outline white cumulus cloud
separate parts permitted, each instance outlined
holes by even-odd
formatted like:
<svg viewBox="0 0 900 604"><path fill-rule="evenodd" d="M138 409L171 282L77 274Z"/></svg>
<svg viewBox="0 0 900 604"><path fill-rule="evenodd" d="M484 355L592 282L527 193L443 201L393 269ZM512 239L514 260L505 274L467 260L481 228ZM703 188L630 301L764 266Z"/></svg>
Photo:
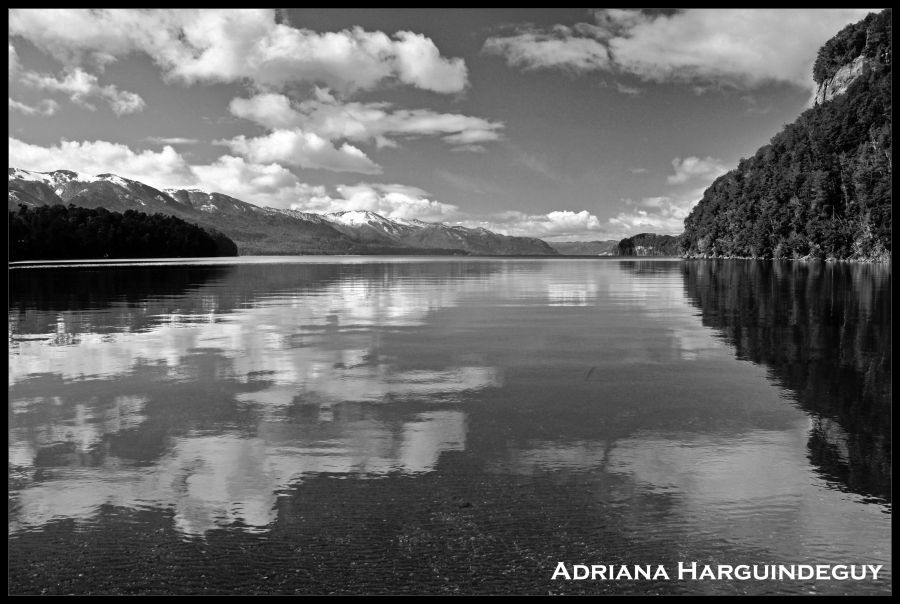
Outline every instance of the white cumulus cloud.
<svg viewBox="0 0 900 604"><path fill-rule="evenodd" d="M426 109L392 109L391 104L384 102L341 102L326 90L320 88L315 90L315 98L294 104L286 95L271 93L259 94L249 98L236 98L231 101L229 109L233 115L252 121L271 129L298 128L329 140L343 139L361 143L374 143L381 147L396 146L395 137L442 136L446 142L456 145L467 145L498 140L504 123L459 114L434 112Z"/></svg>
<svg viewBox="0 0 900 604"><path fill-rule="evenodd" d="M463 221L464 226L486 228L501 234L516 236L530 236L552 241L613 239L609 228L601 222L597 216L586 210L576 211L558 210L542 214L530 214L519 211L509 211L496 214L485 219Z"/></svg>
<svg viewBox="0 0 900 604"><path fill-rule="evenodd" d="M43 74L31 71L20 71L19 78L24 84L42 91L62 93L68 95L71 102L88 109L93 110L97 109L90 101L94 99L100 99L107 103L117 115L139 112L145 108L145 101L135 93L118 89L115 85L100 85L97 77L78 68L67 71L61 79L48 74Z"/></svg>
<svg viewBox="0 0 900 604"><path fill-rule="evenodd" d="M157 144L170 145L189 145L196 144L200 141L194 138L182 137L164 137L152 136L145 139L146 140Z"/></svg>
<svg viewBox="0 0 900 604"><path fill-rule="evenodd" d="M57 145L46 147L34 145L9 137L9 166L38 171L50 171L66 169L93 175L101 173L113 173L126 178L138 180L158 188L191 185L196 180L184 158L170 146L166 146L159 152L148 150L135 152L126 145L104 141L62 141Z"/></svg>
<svg viewBox="0 0 900 604"><path fill-rule="evenodd" d="M393 46L399 79L405 83L424 89L442 93L451 93L461 91L466 85L467 71L463 60L458 58L444 60L433 41L423 35L407 31L401 31L396 34L397 40Z"/></svg>
<svg viewBox="0 0 900 604"><path fill-rule="evenodd" d="M131 53L145 53L159 66L167 77L187 83L248 81L262 88L281 88L291 83L306 82L321 84L343 91L373 88L380 83L391 79L416 87L441 93L455 93L464 90L468 82L467 68L462 58L444 58L432 40L420 34L401 30L392 36L379 31L370 32L358 27L337 32L317 32L278 22L276 11L271 9L89 9L17 9L9 12L9 34L27 39L40 49L71 66L79 66L87 62L101 66Z"/></svg>
<svg viewBox="0 0 900 604"><path fill-rule="evenodd" d="M542 32L533 30L525 31L508 36L497 36L488 38L482 48L485 53L504 56L509 65L527 70L545 68L563 68L575 71L587 71L609 68L610 58L607 47L601 42L592 38L576 36L572 29L564 26L557 26L552 31Z"/></svg>
<svg viewBox="0 0 900 604"><path fill-rule="evenodd" d="M625 237L643 232L652 232L660 234L680 234L684 229L684 220L702 197L704 190L718 177L728 171L729 167L720 160L709 156L705 157L688 156L683 158L677 157L672 160L673 173L667 177L667 182L672 185L688 185L691 190L667 195L644 197L639 201L625 200L628 209L609 219L610 227L617 230Z"/></svg>
<svg viewBox="0 0 900 604"><path fill-rule="evenodd" d="M247 138L243 135L228 140L215 142L228 146L233 152L244 156L254 163L278 163L310 169L322 169L338 172L355 172L367 174L381 174L381 167L368 158L360 149L347 143L337 147L330 141L312 132L306 132L300 129L285 130L280 129L263 136Z"/></svg>
<svg viewBox="0 0 900 604"><path fill-rule="evenodd" d="M195 178L195 187L211 192L219 192L261 206L287 208L301 199L306 199L327 195L324 187L310 185L302 182L289 170L277 164L258 164L247 162L244 158L225 155L210 164L191 166L191 171Z"/></svg>
<svg viewBox="0 0 900 604"><path fill-rule="evenodd" d="M870 11L863 9L691 9L668 14L651 14L635 10L606 10L594 12L594 23L580 23L572 27L559 25L545 32L528 27L507 35L492 36L485 41L484 52L503 55L509 64L525 69L548 68L564 68L577 71L601 70L634 75L646 81L724 84L744 88L751 88L770 82L782 82L804 87L812 86L811 68L819 47L847 24L860 20Z"/></svg>
<svg viewBox="0 0 900 604"><path fill-rule="evenodd" d="M676 235L682 233L684 229L684 220L702 196L705 187L677 196L660 196L644 198L638 202L627 202L634 208L624 211L609 219L610 227L620 232L624 236L629 236L644 232Z"/></svg>

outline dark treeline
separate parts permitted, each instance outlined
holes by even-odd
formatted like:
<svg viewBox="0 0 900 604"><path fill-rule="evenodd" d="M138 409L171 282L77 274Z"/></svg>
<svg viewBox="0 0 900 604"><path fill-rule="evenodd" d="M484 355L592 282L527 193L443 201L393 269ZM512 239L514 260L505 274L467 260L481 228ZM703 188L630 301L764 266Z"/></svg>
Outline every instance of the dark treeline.
<svg viewBox="0 0 900 604"><path fill-rule="evenodd" d="M109 211L103 208L88 209L71 205L67 206L58 205L29 208L21 204L17 212L9 211L9 261L109 258L204 257L237 255L237 248L234 242L220 233L208 231L175 217L158 214L149 215L129 209L122 213Z"/></svg>
<svg viewBox="0 0 900 604"><path fill-rule="evenodd" d="M852 492L891 500L891 280L890 267L881 264L691 261L682 264L686 292L691 302L702 312L702 323L719 331L734 348L737 357L769 368L771 378L794 394L797 403L813 417L808 446L810 461L826 479Z"/></svg>
<svg viewBox="0 0 900 604"><path fill-rule="evenodd" d="M705 192L701 201L686 219L682 250L685 254L712 257L890 259L892 218L891 67L891 13L889 9L842 30L822 48L815 65L816 80L821 82L860 55L866 60L861 76L850 84L847 91L804 112L794 123L787 126L751 158L742 160L737 168L717 179Z"/></svg>

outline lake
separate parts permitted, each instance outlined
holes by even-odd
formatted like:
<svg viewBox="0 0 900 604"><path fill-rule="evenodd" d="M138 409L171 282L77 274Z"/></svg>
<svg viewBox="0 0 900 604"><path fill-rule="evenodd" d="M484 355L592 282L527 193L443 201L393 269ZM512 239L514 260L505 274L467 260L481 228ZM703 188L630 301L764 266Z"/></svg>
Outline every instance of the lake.
<svg viewBox="0 0 900 604"><path fill-rule="evenodd" d="M891 594L891 265L648 259L537 259L372 257L252 257L166 263L138 262L9 270L9 593L442 593ZM884 565L877 580L695 580L673 576L679 562L718 565ZM665 565L671 579L552 580L559 561L569 565Z"/></svg>

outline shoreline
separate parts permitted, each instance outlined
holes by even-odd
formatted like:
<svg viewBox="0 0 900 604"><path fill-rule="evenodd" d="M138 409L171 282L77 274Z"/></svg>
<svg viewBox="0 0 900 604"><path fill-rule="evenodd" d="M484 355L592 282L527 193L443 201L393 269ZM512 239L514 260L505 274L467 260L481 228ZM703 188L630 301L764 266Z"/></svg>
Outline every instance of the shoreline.
<svg viewBox="0 0 900 604"><path fill-rule="evenodd" d="M205 264L218 264L241 263L250 258L298 258L303 257L314 258L320 262L330 258L391 258L392 256L380 254L254 254L239 256L166 258L123 258L119 259L103 258L68 259L56 260L25 260L8 262L8 269L81 267L88 266L103 267L147 265L152 266L195 266ZM673 256L669 255L633 256L577 255L451 255L440 256L428 254L420 255L397 255L405 259L421 258L438 259L443 258L456 260L467 259L527 259L550 260L629 260L740 261L821 263L878 264L890 265L893 259L827 258L783 258L779 259L732 256L715 256L695 255Z"/></svg>
<svg viewBox="0 0 900 604"><path fill-rule="evenodd" d="M889 257L885 259L875 258L812 258L807 256L796 258L757 258L741 256L719 256L697 255L685 255L680 258L686 260L741 260L775 262L793 262L814 263L818 262L827 263L840 263L877 264L890 264L893 259Z"/></svg>

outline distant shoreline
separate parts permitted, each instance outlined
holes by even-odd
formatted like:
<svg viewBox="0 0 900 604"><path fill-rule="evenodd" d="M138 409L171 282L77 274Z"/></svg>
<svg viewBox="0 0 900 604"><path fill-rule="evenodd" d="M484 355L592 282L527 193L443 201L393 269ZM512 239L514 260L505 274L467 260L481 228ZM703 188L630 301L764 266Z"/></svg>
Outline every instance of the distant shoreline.
<svg viewBox="0 0 900 604"><path fill-rule="evenodd" d="M891 264L892 259L838 259L796 258L770 259L743 257L656 256L558 255L441 255L425 254L419 255L401 254L395 255L373 254L283 254L255 255L212 257L95 259L36 260L8 262L8 269L81 267L90 266L139 266L143 265L174 266L224 265L245 263L246 259L261 258L314 258L321 262L328 258L397 258L412 259L417 258L461 260L466 259L528 259L551 260L580 259L607 260L630 260L743 261L822 263Z"/></svg>
<svg viewBox="0 0 900 604"><path fill-rule="evenodd" d="M34 268L80 266L161 265L178 265L182 264L194 266L205 264L225 264L246 262L246 259L263 258L309 258L321 261L330 258L396 258L413 259L417 258L432 259L538 259L542 260L581 259L635 259L680 260L678 256L610 256L588 255L478 255L474 254L462 255L445 255L423 254L419 255L403 254L392 255L380 254L255 254L239 256L168 258L147 258L93 259L35 260L8 262L8 268Z"/></svg>
<svg viewBox="0 0 900 604"><path fill-rule="evenodd" d="M756 261L779 262L793 262L814 263L818 262L827 263L841 262L865 264L890 264L892 260L889 256L887 259L869 258L811 258L807 257L793 258L781 258L777 259L769 258L758 258L738 256L720 257L688 256L683 256L682 259L687 260L743 260Z"/></svg>

